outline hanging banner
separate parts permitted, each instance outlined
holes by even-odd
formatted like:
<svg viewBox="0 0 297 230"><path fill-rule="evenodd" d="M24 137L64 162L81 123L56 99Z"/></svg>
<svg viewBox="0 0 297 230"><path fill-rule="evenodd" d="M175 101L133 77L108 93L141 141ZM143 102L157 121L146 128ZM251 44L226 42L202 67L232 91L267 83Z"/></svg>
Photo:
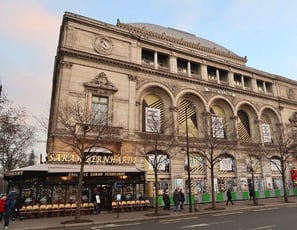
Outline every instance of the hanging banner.
<svg viewBox="0 0 297 230"><path fill-rule="evenodd" d="M145 109L145 131L148 132L159 132L161 127L161 122L160 109L153 108L147 107Z"/></svg>
<svg viewBox="0 0 297 230"><path fill-rule="evenodd" d="M215 116L211 116L212 130L213 137L218 138L224 138L224 134L223 119L222 117Z"/></svg>
<svg viewBox="0 0 297 230"><path fill-rule="evenodd" d="M261 127L262 127L263 141L265 143L270 143L272 142L270 130L270 125L268 124L262 124Z"/></svg>

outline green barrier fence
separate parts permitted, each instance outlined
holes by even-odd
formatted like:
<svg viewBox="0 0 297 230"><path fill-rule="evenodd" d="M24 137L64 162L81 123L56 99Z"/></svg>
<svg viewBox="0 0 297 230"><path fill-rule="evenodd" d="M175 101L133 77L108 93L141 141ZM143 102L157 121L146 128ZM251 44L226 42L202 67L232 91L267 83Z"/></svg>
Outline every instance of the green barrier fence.
<svg viewBox="0 0 297 230"><path fill-rule="evenodd" d="M283 190L276 189L274 190L255 191L255 195L257 199L262 199L271 198L282 197L283 195ZM199 194L198 199L193 193L192 196L191 203L193 204L196 202L203 203L207 203L211 202L211 194L207 193L203 193L205 194ZM241 192L232 192L232 198L234 201L239 200L245 200L249 199L249 192L245 191ZM220 192L216 194L216 201L218 202L222 202L226 201L226 193ZM297 189L287 189L286 192L288 196L297 196ZM162 196L158 196L158 206L161 207L163 206L163 201ZM154 197L148 197L146 198L150 200L152 206L155 206ZM189 204L189 196L186 196L186 199L185 204ZM171 205L173 205L173 198L171 194L170 199L171 201Z"/></svg>

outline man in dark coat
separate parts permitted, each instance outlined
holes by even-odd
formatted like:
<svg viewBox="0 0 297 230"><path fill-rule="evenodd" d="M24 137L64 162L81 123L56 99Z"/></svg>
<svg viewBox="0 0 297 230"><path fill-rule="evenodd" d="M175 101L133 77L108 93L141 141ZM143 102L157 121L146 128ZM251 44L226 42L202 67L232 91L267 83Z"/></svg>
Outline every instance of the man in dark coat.
<svg viewBox="0 0 297 230"><path fill-rule="evenodd" d="M232 189L228 188L227 193L227 200L226 205L228 205L229 201L230 201L233 206L232 195L231 194L231 190Z"/></svg>
<svg viewBox="0 0 297 230"><path fill-rule="evenodd" d="M170 200L169 193L168 189L166 189L163 194L164 209L164 210L168 209L166 210L170 210Z"/></svg>
<svg viewBox="0 0 297 230"><path fill-rule="evenodd" d="M173 194L173 199L175 207L174 211L181 211L180 206L180 194L178 190L179 189L175 189L174 193Z"/></svg>

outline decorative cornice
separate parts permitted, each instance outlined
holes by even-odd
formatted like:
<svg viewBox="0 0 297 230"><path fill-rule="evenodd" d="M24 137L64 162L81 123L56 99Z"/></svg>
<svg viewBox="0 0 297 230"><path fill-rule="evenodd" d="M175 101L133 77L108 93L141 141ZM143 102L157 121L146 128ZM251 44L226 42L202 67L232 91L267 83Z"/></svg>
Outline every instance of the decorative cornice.
<svg viewBox="0 0 297 230"><path fill-rule="evenodd" d="M247 57L242 57L235 55L230 52L224 52L216 49L203 46L199 43L198 44L189 42L182 39L179 39L168 36L167 35L163 33L161 34L156 32L150 31L149 31L144 28L135 27L135 26L122 23L118 20L116 25L120 28L127 29L130 33L142 35L146 39L149 37L160 39L166 41L164 42L169 42L184 46L193 49L225 57L246 63L247 61Z"/></svg>
<svg viewBox="0 0 297 230"><path fill-rule="evenodd" d="M185 82L206 87L210 87L218 89L226 90L243 95L253 96L264 99L269 100L290 103L293 105L296 105L295 101L284 98L279 98L272 95L268 95L251 91L240 89L235 88L230 86L225 86L201 80L202 79L196 79L182 76L182 75L172 73L150 68L136 64L132 63L125 62L107 57L95 55L83 52L77 52L69 49L61 48L59 54L61 56L66 56L75 57L79 59L92 61L98 63L98 62L111 65L114 67L125 68L134 71L147 73L152 74L166 78L175 80L179 80Z"/></svg>

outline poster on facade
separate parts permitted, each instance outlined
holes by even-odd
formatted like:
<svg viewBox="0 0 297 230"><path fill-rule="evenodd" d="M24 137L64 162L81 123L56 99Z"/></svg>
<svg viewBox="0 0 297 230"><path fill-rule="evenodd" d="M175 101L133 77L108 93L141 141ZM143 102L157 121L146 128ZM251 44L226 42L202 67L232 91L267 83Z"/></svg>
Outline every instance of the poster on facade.
<svg viewBox="0 0 297 230"><path fill-rule="evenodd" d="M273 177L266 177L266 188L269 190L273 188L272 185L273 185L272 178Z"/></svg>
<svg viewBox="0 0 297 230"><path fill-rule="evenodd" d="M161 127L161 122L160 109L153 108L147 107L145 109L145 131L148 132L159 132Z"/></svg>
<svg viewBox="0 0 297 230"><path fill-rule="evenodd" d="M215 116L211 116L212 130L213 137L218 138L224 138L224 134L223 119L222 117Z"/></svg>
<svg viewBox="0 0 297 230"><path fill-rule="evenodd" d="M177 189L183 189L184 191L184 180L182 179L175 179L175 187L173 189L179 188Z"/></svg>
<svg viewBox="0 0 297 230"><path fill-rule="evenodd" d="M241 191L247 191L248 189L248 182L246 177L242 177L241 179L240 177L240 187Z"/></svg>
<svg viewBox="0 0 297 230"><path fill-rule="evenodd" d="M270 143L272 142L270 130L270 125L268 124L263 124L261 125L262 129L263 141L265 143Z"/></svg>
<svg viewBox="0 0 297 230"><path fill-rule="evenodd" d="M230 158L224 158L220 160L220 170L225 171L232 171L233 160Z"/></svg>

